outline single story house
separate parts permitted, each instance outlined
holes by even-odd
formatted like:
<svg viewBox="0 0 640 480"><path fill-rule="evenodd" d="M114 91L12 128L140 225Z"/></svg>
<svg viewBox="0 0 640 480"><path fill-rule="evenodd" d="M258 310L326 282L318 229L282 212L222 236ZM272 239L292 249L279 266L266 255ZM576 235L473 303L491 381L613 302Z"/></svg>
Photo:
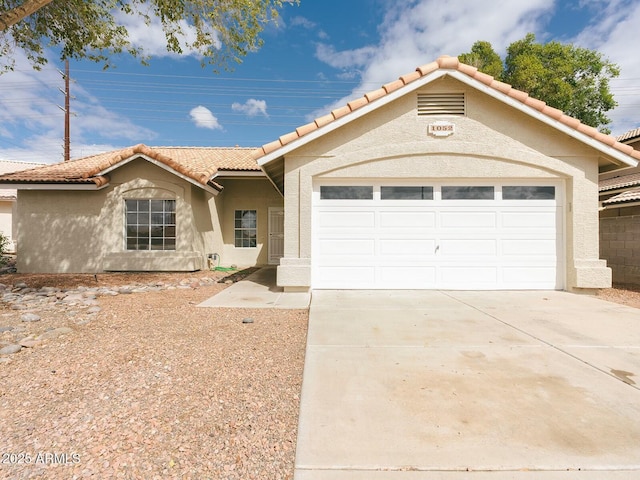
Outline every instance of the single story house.
<svg viewBox="0 0 640 480"><path fill-rule="evenodd" d="M236 148L152 148L141 146L0 177L0 184L18 187L18 270L24 272L88 272L142 270L193 270L206 268L211 258L221 257L223 264L278 264L278 284L289 291L329 288L500 289L591 289L611 286L611 271L599 255L598 226L598 174L636 166L640 152L451 57L444 56L256 150Z"/></svg>
<svg viewBox="0 0 640 480"><path fill-rule="evenodd" d="M600 177L600 256L607 261L612 270L614 283L640 285L640 166L626 170L602 173ZM640 151L640 127L619 136L617 140Z"/></svg>

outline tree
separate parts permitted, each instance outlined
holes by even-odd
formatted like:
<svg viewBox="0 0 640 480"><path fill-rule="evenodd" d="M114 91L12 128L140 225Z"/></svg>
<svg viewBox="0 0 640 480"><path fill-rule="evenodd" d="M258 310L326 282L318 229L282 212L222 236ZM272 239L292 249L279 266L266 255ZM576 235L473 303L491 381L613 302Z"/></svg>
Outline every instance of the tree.
<svg viewBox="0 0 640 480"><path fill-rule="evenodd" d="M228 68L231 62L239 62L249 52L257 49L263 44L259 35L267 22L277 21L278 11L285 3L298 3L299 0L150 0L24 0L0 0L0 73L14 67L16 49L23 50L34 68L39 69L47 62L44 53L45 47L61 47L60 59L85 59L111 66L113 56L124 52L147 61L142 47L134 46L130 41L126 27L117 22L125 15L137 16L149 26L155 17L160 21L166 40L167 51L181 54L184 47L196 50L202 57L202 63L212 65L216 68ZM189 40L185 41L185 33L189 33Z"/></svg>
<svg viewBox="0 0 640 480"><path fill-rule="evenodd" d="M502 78L503 70L502 58L497 54L490 43L486 41L478 41L473 45L470 53L462 54L458 57L461 62L475 67L479 70L496 78Z"/></svg>
<svg viewBox="0 0 640 480"><path fill-rule="evenodd" d="M476 62L475 66L481 71L526 92L533 97L543 101L588 125L598 128L605 133L609 133L607 126L611 120L605 114L617 105L611 92L609 81L619 75L619 67L611 62L598 52L569 44L562 44L555 41L544 44L537 43L534 34L530 34L508 46L506 58L499 69L495 60L499 56L488 42L475 42L470 53L460 55L460 61L471 60Z"/></svg>

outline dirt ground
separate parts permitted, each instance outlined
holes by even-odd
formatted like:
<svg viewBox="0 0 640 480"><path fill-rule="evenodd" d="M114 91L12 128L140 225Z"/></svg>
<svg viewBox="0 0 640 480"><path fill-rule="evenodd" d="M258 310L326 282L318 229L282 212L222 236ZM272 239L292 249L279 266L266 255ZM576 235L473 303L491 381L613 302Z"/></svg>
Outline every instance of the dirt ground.
<svg viewBox="0 0 640 480"><path fill-rule="evenodd" d="M0 478L15 479L40 478L53 479L91 478L102 479L291 479L293 475L299 404L308 315L304 310L198 308L198 304L229 286L223 282L199 287L97 297L102 310L88 323L78 321L86 317L81 309L72 316L69 310L35 312L43 319L32 324L19 321L23 313L0 304L0 326L26 326L43 330L67 326L72 332L9 356L9 361L0 365ZM162 282L172 284L212 276L212 271L190 274L117 274L91 275L0 275L0 284L24 282L30 287L119 286ZM228 275L216 271L215 275L222 281Z"/></svg>
<svg viewBox="0 0 640 480"><path fill-rule="evenodd" d="M67 325L73 332L17 353L0 367L0 478L23 479L115 478L130 479L178 478L185 479L291 479L293 474L299 403L309 313L302 311L197 308L200 303L248 274L249 270L232 274L206 271L185 274L167 273L118 273L87 275L0 274L0 283L10 286L24 281L30 288L53 287L149 285L156 283L197 285L197 279L214 277L219 283L195 287L97 298L102 310L87 324L77 321L83 315L71 316L68 310L43 314L43 319L28 328L52 329ZM640 288L620 287L599 291L599 298L640 308ZM0 303L0 325L22 325L21 314Z"/></svg>
<svg viewBox="0 0 640 480"><path fill-rule="evenodd" d="M611 302L623 304L640 309L640 286L626 285L614 285L614 287L609 289L602 289L597 293L597 297Z"/></svg>

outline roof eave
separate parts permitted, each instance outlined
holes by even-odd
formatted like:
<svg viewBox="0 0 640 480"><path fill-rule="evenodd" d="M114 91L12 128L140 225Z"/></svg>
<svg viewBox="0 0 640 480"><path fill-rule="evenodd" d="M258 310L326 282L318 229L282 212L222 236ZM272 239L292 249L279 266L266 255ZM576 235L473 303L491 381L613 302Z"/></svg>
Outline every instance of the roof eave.
<svg viewBox="0 0 640 480"><path fill-rule="evenodd" d="M224 177L238 178L255 177L265 177L265 174L263 170L231 170L219 169L212 177L212 179Z"/></svg>
<svg viewBox="0 0 640 480"><path fill-rule="evenodd" d="M109 186L109 182L98 184L94 182L81 183L63 182L44 182L22 181L20 182L0 182L0 188L10 188L18 190L58 190L81 191L97 191Z"/></svg>
<svg viewBox="0 0 640 480"><path fill-rule="evenodd" d="M281 146L257 158L258 164L262 167L273 161L286 155L292 151L363 116L372 111L390 103L412 91L420 88L437 79L448 75L542 122L593 148L603 154L606 161L610 164L610 168L603 169L603 171L610 171L624 169L637 166L639 162L623 152L612 147L569 126L514 98L456 69L440 68L417 79L339 118Z"/></svg>
<svg viewBox="0 0 640 480"><path fill-rule="evenodd" d="M426 84L434 80L447 74L449 71L441 70L437 70L403 86L365 105L360 107L337 119L325 125L319 127L315 130L292 141L272 151L257 159L257 163L262 167L274 160L283 157L290 152L315 140L320 137L364 116L372 111L382 107L390 103L412 91L420 88Z"/></svg>
<svg viewBox="0 0 640 480"><path fill-rule="evenodd" d="M603 202L603 206L601 210L605 210L609 208L622 208L629 207L640 206L640 200L636 199L632 200L631 200L616 202L609 203Z"/></svg>
<svg viewBox="0 0 640 480"><path fill-rule="evenodd" d="M638 162L628 155L557 120L532 107L525 104L514 98L470 77L463 73L457 70L449 70L448 74L460 81L481 91L502 102L511 106L519 111L528 115L540 121L545 124L555 128L591 147L602 153L605 157L613 166L609 171L629 168L637 166ZM617 161L611 161L612 158Z"/></svg>
<svg viewBox="0 0 640 480"><path fill-rule="evenodd" d="M98 175L105 175L116 169L125 165L134 160L141 158L167 171L192 184L216 196L222 189L222 187L218 188L212 186L214 176L209 177L206 184L201 183L201 182L179 172L168 165L145 154L141 153L134 153L134 154L111 166L99 172Z"/></svg>

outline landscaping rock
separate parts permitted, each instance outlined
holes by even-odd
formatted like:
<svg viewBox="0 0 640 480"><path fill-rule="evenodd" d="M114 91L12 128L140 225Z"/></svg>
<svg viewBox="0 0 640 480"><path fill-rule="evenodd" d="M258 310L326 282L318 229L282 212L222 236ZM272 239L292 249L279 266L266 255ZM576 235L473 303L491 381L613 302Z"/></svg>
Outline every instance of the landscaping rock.
<svg viewBox="0 0 640 480"><path fill-rule="evenodd" d="M23 339L19 342L20 346L24 347L25 348L33 348L42 343L43 342L32 338L26 338L24 339Z"/></svg>
<svg viewBox="0 0 640 480"><path fill-rule="evenodd" d="M21 316L21 320L24 322L36 322L41 320L40 316L33 313L26 313Z"/></svg>
<svg viewBox="0 0 640 480"><path fill-rule="evenodd" d="M14 354L19 352L22 348L22 346L17 344L13 344L0 348L0 354L4 355L9 354Z"/></svg>
<svg viewBox="0 0 640 480"><path fill-rule="evenodd" d="M55 329L45 332L36 338L36 340L44 340L53 339L65 334L70 333L74 330L68 327L60 327Z"/></svg>

